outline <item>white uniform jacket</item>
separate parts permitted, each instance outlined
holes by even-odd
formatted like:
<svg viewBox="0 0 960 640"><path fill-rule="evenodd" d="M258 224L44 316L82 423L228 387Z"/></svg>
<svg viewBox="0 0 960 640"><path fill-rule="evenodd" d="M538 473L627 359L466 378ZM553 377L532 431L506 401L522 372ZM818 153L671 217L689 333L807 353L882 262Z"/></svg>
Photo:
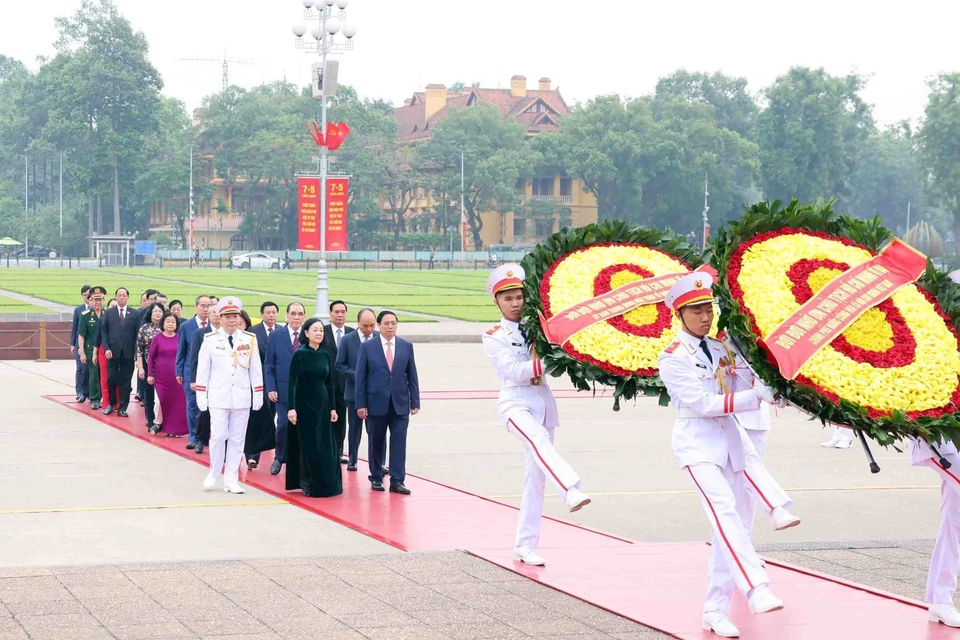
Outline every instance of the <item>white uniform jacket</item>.
<svg viewBox="0 0 960 640"><path fill-rule="evenodd" d="M196 384L197 404L202 412L210 408L225 409L247 409L260 410L263 402L263 377L256 336L246 331L237 331L233 338L233 348L231 349L226 331L221 328L205 336L199 354Z"/></svg>
<svg viewBox="0 0 960 640"><path fill-rule="evenodd" d="M922 440L914 438L910 438L911 448L911 463L915 466L928 464L931 458L938 460L939 459L926 442ZM955 444L951 441L941 440L941 442L935 445L937 449L942 456L946 456L950 454L958 455L958 450Z"/></svg>
<svg viewBox="0 0 960 640"><path fill-rule="evenodd" d="M752 445L732 414L760 410L759 393L752 387L753 375L746 363L734 354L732 363L729 350L720 342L711 338L706 338L712 357L712 364L699 345L700 340L683 331L659 356L659 373L678 412L672 436L672 445L681 467L702 463L709 463L725 468L728 458L734 471L744 469L744 445ZM739 379L737 373L744 376L749 382Z"/></svg>
<svg viewBox="0 0 960 640"><path fill-rule="evenodd" d="M769 431L771 427L771 409L769 403L761 402L759 411L753 411L737 412L736 417L741 427L749 431ZM727 339L722 342L734 355L736 368L734 372L737 386L733 388L740 390L748 388L746 380L752 385L763 384L756 376L749 364L733 342Z"/></svg>
<svg viewBox="0 0 960 640"><path fill-rule="evenodd" d="M482 339L485 352L492 362L501 382L498 407L501 417L505 419L511 411L520 410L529 411L535 420L547 428L559 427L558 409L554 397L546 382L542 361L531 354L531 348L527 346L519 328L519 324L502 318L499 325L486 332ZM534 386L532 380L540 375L542 383Z"/></svg>

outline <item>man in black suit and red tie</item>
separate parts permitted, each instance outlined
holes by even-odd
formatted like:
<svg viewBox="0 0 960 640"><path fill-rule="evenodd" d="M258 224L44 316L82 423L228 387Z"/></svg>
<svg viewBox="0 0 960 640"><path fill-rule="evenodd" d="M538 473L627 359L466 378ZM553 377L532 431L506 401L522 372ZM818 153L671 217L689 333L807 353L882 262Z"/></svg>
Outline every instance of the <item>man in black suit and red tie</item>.
<svg viewBox="0 0 960 640"><path fill-rule="evenodd" d="M108 397L103 415L111 415L115 403L119 407L117 413L121 417L128 417L127 410L130 397L140 318L139 311L128 307L129 291L122 287L116 290L117 306L108 310L104 317L102 332L102 342L107 360L108 376Z"/></svg>

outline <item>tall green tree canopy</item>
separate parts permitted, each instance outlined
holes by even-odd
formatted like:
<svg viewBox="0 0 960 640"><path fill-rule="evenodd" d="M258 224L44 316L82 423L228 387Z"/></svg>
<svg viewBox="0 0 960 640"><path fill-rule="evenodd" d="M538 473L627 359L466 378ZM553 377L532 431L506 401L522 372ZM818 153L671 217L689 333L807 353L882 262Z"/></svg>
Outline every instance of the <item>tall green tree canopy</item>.
<svg viewBox="0 0 960 640"><path fill-rule="evenodd" d="M859 95L864 85L863 78L854 74L843 77L831 76L823 70L796 67L780 77L764 91L765 107L757 116L754 140L759 144L761 168L760 183L765 198L789 201L793 196L807 203L820 198L838 197L843 203L851 194L850 181L857 169L867 140L874 130L871 108Z"/></svg>

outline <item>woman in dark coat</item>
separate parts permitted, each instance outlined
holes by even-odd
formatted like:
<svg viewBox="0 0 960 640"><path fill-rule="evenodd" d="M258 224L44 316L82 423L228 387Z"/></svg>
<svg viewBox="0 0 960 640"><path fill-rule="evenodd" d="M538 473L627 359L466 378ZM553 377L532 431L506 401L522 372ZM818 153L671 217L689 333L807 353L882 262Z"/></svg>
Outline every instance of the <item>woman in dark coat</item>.
<svg viewBox="0 0 960 640"><path fill-rule="evenodd" d="M263 407L257 411L251 411L247 426L244 453L248 470L255 470L258 466L261 452L274 450L276 446L276 427L274 419L274 406L267 396L265 387L263 392ZM252 324L250 318L246 311L241 311L241 329L248 332ZM258 343L258 347L262 368L265 361L265 351L267 345Z"/></svg>
<svg viewBox="0 0 960 640"><path fill-rule="evenodd" d="M306 497L327 497L340 495L343 489L339 447L331 422L336 422L335 400L335 372L330 356L321 346L323 338L323 323L317 318L310 318L303 326L300 338L300 348L294 353L290 366L287 399L289 425L286 482L286 490L301 488Z"/></svg>

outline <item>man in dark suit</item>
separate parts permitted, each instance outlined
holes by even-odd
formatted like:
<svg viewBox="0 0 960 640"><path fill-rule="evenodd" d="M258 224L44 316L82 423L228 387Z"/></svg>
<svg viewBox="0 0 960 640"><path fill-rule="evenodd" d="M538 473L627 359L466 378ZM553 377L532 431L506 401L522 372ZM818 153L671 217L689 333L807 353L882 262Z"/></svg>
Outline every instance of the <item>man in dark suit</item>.
<svg viewBox="0 0 960 640"><path fill-rule="evenodd" d="M271 301L265 301L260 307L261 322L253 326L249 331L255 334L260 348L261 359L265 359L266 350L269 343L269 339L273 332L280 327L276 322L279 309L278 305Z"/></svg>
<svg viewBox="0 0 960 640"><path fill-rule="evenodd" d="M196 403L196 382L198 369L199 353L205 336L210 333L220 328L220 318L214 309L219 300L216 295L206 296L211 301L208 310L208 321L205 326L194 331L189 343L188 355L183 367L185 387L189 388ZM195 438L194 449L197 454L203 454L204 446L199 434L199 424L201 420L201 411L197 405L197 432L193 434Z"/></svg>
<svg viewBox="0 0 960 640"><path fill-rule="evenodd" d="M300 330L305 319L305 308L300 302L292 302L286 307L286 326L279 330L273 331L268 342L264 368L266 385L269 400L275 404L277 416L277 430L275 458L270 470L272 475L277 475L286 461L288 424L287 417L287 390L290 365L294 353L300 346Z"/></svg>
<svg viewBox="0 0 960 640"><path fill-rule="evenodd" d="M419 385L412 344L396 336L398 323L396 314L384 309L377 318L380 334L378 340L369 340L361 346L357 361L355 395L358 417L368 421L368 453L372 490L383 491L383 464L385 436L388 429L390 434L390 491L402 494L410 494L410 490L404 485L406 441L409 416L418 414L420 406Z"/></svg>
<svg viewBox="0 0 960 640"><path fill-rule="evenodd" d="M117 412L120 417L128 417L127 408L129 403L139 327L139 312L128 307L129 291L121 286L116 293L118 306L109 310L104 316L104 325L102 331L102 342L108 363L108 385L109 395L107 406L103 410L103 415L111 415L115 401L119 408Z"/></svg>
<svg viewBox="0 0 960 640"><path fill-rule="evenodd" d="M357 359L361 345L369 340L380 337L376 329L376 315L372 309L366 308L360 310L357 320L358 324L358 330L344 336L339 345L335 367L345 380L344 389L344 397L347 413L349 428L348 439L348 471L357 471L358 454L364 425L364 421L357 416L355 398L355 386ZM328 335L325 329L324 338Z"/></svg>
<svg viewBox="0 0 960 640"><path fill-rule="evenodd" d="M210 295L198 295L195 300L195 316L181 324L178 331L178 347L175 368L175 374L179 383L183 386L186 398L186 409L189 434L186 448L191 450L195 447L197 439L197 426L200 412L196 402L196 392L190 388L190 377L185 371L189 372L187 366L189 362L191 342L193 336L197 331L209 327Z"/></svg>
<svg viewBox="0 0 960 640"><path fill-rule="evenodd" d="M332 364L336 362L339 348L344 338L355 330L345 325L347 310L347 304L341 300L335 300L329 306L331 323L324 326L324 334L321 346L328 352ZM346 382L346 375L338 372L335 376L335 409L339 419L332 424L338 443L338 450L341 460L341 464L348 464L348 459L344 454L343 447L347 430L347 415L344 397Z"/></svg>
<svg viewBox="0 0 960 640"><path fill-rule="evenodd" d="M78 335L80 323L80 318L83 313L90 309L88 297L91 288L90 285L83 285L81 289L81 295L83 303L75 308L73 314L71 332L71 353L74 357L76 362L75 379L76 400L80 403L84 403L88 396L87 373L87 366L81 362L78 346Z"/></svg>

